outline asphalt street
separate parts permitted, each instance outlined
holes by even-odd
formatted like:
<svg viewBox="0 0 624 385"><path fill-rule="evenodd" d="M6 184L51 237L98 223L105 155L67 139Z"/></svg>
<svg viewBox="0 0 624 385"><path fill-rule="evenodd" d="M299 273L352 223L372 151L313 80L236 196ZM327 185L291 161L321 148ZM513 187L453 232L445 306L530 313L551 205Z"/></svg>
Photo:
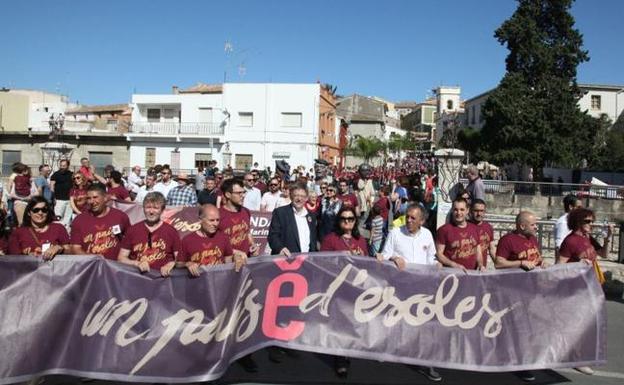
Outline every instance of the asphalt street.
<svg viewBox="0 0 624 385"><path fill-rule="evenodd" d="M254 357L259 365L259 373L251 374L247 373L237 364L233 364L222 378L212 383L217 385L240 384L250 385L261 384L350 384L373 385L404 385L433 384L413 368L405 365L365 360L353 359L348 377L342 379L334 374L332 360L324 356L310 353L300 353L298 357L286 357L282 363L276 364L269 361L265 350L254 353ZM575 384L598 385L624 385L624 300L620 297L607 300L608 324L608 362L606 366L594 368L596 373L590 376L579 373L571 369L534 371L536 379L532 384ZM483 373L440 369L443 384L482 384L503 385L526 384L523 380L512 373ZM47 385L74 384L81 384L80 380L64 376L52 376L46 378L43 384ZM119 382L94 381L87 383L92 385L115 384Z"/></svg>

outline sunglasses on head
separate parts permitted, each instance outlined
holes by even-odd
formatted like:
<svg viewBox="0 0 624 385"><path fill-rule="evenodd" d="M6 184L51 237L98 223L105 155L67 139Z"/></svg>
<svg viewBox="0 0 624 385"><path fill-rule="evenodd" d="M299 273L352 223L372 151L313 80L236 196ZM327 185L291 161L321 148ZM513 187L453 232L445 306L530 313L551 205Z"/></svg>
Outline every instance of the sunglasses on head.
<svg viewBox="0 0 624 385"><path fill-rule="evenodd" d="M31 210L32 213L46 213L48 212L48 208L44 207L42 208L36 207Z"/></svg>

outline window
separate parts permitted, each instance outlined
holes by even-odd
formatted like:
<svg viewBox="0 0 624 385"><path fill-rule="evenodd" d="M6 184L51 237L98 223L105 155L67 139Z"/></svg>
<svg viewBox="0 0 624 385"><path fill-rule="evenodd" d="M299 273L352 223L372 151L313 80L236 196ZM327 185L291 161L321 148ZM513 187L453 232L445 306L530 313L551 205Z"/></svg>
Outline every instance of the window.
<svg viewBox="0 0 624 385"><path fill-rule="evenodd" d="M195 168L204 167L204 168L208 166L208 162L212 159L212 155L208 153L196 153L195 156Z"/></svg>
<svg viewBox="0 0 624 385"><path fill-rule="evenodd" d="M285 112L287 113L282 113L281 116L282 127L302 127L302 113L297 113Z"/></svg>
<svg viewBox="0 0 624 385"><path fill-rule="evenodd" d="M200 107L198 112L198 122L209 122L209 123L213 121L213 109L208 107Z"/></svg>
<svg viewBox="0 0 624 385"><path fill-rule="evenodd" d="M91 165L93 165L96 170L96 173L103 175L104 173L104 167L108 165L113 165L113 156L112 152L89 152L89 158Z"/></svg>
<svg viewBox="0 0 624 385"><path fill-rule="evenodd" d="M453 102L452 100L448 100L447 103L447 108L448 110L452 110L453 108Z"/></svg>
<svg viewBox="0 0 624 385"><path fill-rule="evenodd" d="M145 155L145 167L147 168L154 167L156 163L155 162L156 149L154 148L146 148Z"/></svg>
<svg viewBox="0 0 624 385"><path fill-rule="evenodd" d="M251 112L239 112L238 115L238 126L243 127L252 127L253 125L253 113Z"/></svg>
<svg viewBox="0 0 624 385"><path fill-rule="evenodd" d="M21 151L16 151L2 150L2 174L7 176L11 174L12 170L12 164L17 162L21 162Z"/></svg>
<svg viewBox="0 0 624 385"><path fill-rule="evenodd" d="M601 108L601 96L599 95L592 95L591 98L591 109L594 110L600 110Z"/></svg>
<svg viewBox="0 0 624 385"><path fill-rule="evenodd" d="M475 106L474 104L471 108L471 124L475 125Z"/></svg>
<svg viewBox="0 0 624 385"><path fill-rule="evenodd" d="M160 109L149 109L148 108L147 113L148 122L160 122Z"/></svg>
<svg viewBox="0 0 624 385"><path fill-rule="evenodd" d="M169 109L169 108L163 110L163 117L165 121L170 122L175 121L176 114L176 110L174 109Z"/></svg>

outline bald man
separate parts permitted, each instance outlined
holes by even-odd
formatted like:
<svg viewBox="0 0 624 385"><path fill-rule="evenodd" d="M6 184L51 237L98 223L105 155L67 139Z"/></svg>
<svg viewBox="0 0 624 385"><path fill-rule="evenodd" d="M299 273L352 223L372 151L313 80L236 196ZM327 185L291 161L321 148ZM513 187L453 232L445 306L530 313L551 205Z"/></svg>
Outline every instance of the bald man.
<svg viewBox="0 0 624 385"><path fill-rule="evenodd" d="M206 204L200 207L199 214L201 225L199 230L188 235L182 240L182 246L180 254L179 261L184 264L192 276L197 277L201 274L200 265L216 265L226 263L234 262L237 273L243 265L246 264L247 258L246 254L238 250L234 250L229 236L219 229L220 217L220 213L218 208L211 204ZM247 372L254 373L258 371L258 367L253 359L251 354L250 354L239 359L238 362Z"/></svg>
<svg viewBox="0 0 624 385"><path fill-rule="evenodd" d="M496 268L520 268L529 271L542 264L542 259L536 234L537 230L537 218L531 211L521 211L516 218L516 230L505 235L499 240L496 252L495 264Z"/></svg>

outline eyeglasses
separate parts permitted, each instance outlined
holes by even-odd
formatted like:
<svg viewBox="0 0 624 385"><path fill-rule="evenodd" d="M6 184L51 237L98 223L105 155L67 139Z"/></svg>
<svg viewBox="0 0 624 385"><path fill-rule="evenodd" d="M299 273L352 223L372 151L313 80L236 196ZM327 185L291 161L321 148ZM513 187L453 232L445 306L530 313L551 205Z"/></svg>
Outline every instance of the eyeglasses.
<svg viewBox="0 0 624 385"><path fill-rule="evenodd" d="M592 224L594 221L591 219L586 219L582 221L584 222L582 223L587 224Z"/></svg>
<svg viewBox="0 0 624 385"><path fill-rule="evenodd" d="M48 212L48 208L44 207L42 208L36 207L31 210L32 213L46 213Z"/></svg>
<svg viewBox="0 0 624 385"><path fill-rule="evenodd" d="M242 190L244 191L232 191L232 194L236 194L241 195L246 193L246 191Z"/></svg>
<svg viewBox="0 0 624 385"><path fill-rule="evenodd" d="M327 186L321 186L321 189L327 189Z"/></svg>
<svg viewBox="0 0 624 385"><path fill-rule="evenodd" d="M169 175L172 173L168 172L161 172L162 175Z"/></svg>
<svg viewBox="0 0 624 385"><path fill-rule="evenodd" d="M355 221L355 217L351 216L349 217L340 217L340 220L344 222L353 222Z"/></svg>

